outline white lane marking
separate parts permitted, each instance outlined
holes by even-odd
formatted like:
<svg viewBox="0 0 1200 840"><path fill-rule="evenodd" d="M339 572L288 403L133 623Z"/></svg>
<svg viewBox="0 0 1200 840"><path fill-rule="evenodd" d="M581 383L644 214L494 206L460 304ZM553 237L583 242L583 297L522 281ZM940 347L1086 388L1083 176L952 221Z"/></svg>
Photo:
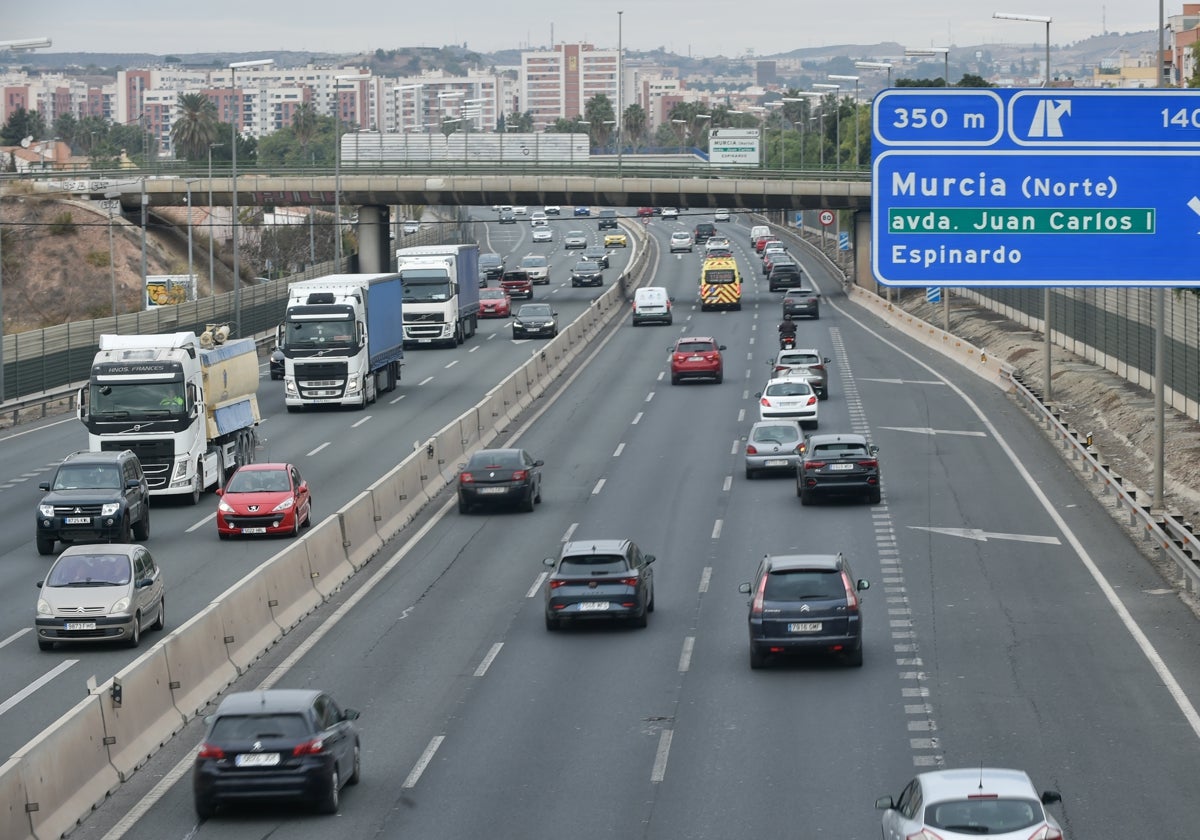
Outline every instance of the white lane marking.
<svg viewBox="0 0 1200 840"><path fill-rule="evenodd" d="M409 789L415 787L424 771L431 762L444 739L445 736L439 735L433 737L425 750L408 776L402 784L402 788Z"/></svg>
<svg viewBox="0 0 1200 840"><path fill-rule="evenodd" d="M497 333L493 333L488 335L486 340L490 341L494 339L499 334Z"/></svg>
<svg viewBox="0 0 1200 840"><path fill-rule="evenodd" d="M633 419L631 424L635 425L639 423L643 416L643 412L638 412Z"/></svg>
<svg viewBox="0 0 1200 840"><path fill-rule="evenodd" d="M479 348L479 346L477 345L473 345L468 351L468 353L472 353L476 352Z"/></svg>
<svg viewBox="0 0 1200 840"><path fill-rule="evenodd" d="M559 542L565 543L569 541L580 523L574 521L567 529Z"/></svg>
<svg viewBox="0 0 1200 840"><path fill-rule="evenodd" d="M721 533L723 525L723 519L716 519L712 530L711 539L718 539Z"/></svg>
<svg viewBox="0 0 1200 840"><path fill-rule="evenodd" d="M403 394L398 396L391 400L389 404L393 405L401 400L405 398L406 394Z"/></svg>
<svg viewBox="0 0 1200 840"><path fill-rule="evenodd" d="M0 443L26 435L69 422L74 422L76 418L72 416L71 418L53 422L47 424L8 435L0 439Z"/></svg>
<svg viewBox="0 0 1200 840"><path fill-rule="evenodd" d="M652 772L651 779L652 783L662 782L665 777L665 773L673 734L672 730L668 729L661 732L660 739Z"/></svg>
<svg viewBox="0 0 1200 840"><path fill-rule="evenodd" d="M663 380L665 376L665 371L660 371L656 378L656 381L663 381Z"/></svg>
<svg viewBox="0 0 1200 840"><path fill-rule="evenodd" d="M695 637L691 636L687 636L684 640L679 661L678 670L681 674L688 671L694 647Z"/></svg>
<svg viewBox="0 0 1200 840"><path fill-rule="evenodd" d="M858 381L867 381L887 384L908 385L944 385L948 384L947 382L932 380L925 381L921 380L905 380L901 379L856 377Z"/></svg>
<svg viewBox="0 0 1200 840"><path fill-rule="evenodd" d="M749 393L748 389L743 391L742 399L744 400L749 399Z"/></svg>
<svg viewBox="0 0 1200 840"><path fill-rule="evenodd" d="M332 443L328 441L321 444L315 448L306 453L306 457L310 457L318 453L327 447Z"/></svg>
<svg viewBox="0 0 1200 840"><path fill-rule="evenodd" d="M711 579L712 571L712 567L705 567L702 571L698 592L702 595L708 591Z"/></svg>
<svg viewBox="0 0 1200 840"><path fill-rule="evenodd" d="M498 655L504 644L503 642L498 642L493 644L474 672L474 677L483 677L492 663Z"/></svg>
<svg viewBox="0 0 1200 840"><path fill-rule="evenodd" d="M185 530L185 533L191 533L215 520L216 512L213 512Z"/></svg>
<svg viewBox="0 0 1200 840"><path fill-rule="evenodd" d="M26 627L14 633L0 642L0 648L3 648L15 640L27 633L32 632L31 628Z"/></svg>
<svg viewBox="0 0 1200 840"><path fill-rule="evenodd" d="M740 447L740 441L734 440L730 455L737 455Z"/></svg>
<svg viewBox="0 0 1200 840"><path fill-rule="evenodd" d="M951 528L919 526L907 526L911 529L927 531L933 533L970 539L981 542L986 542L990 540L1005 540L1054 545L1062 545L1058 537L1020 534L987 532L980 529Z"/></svg>
<svg viewBox="0 0 1200 840"><path fill-rule="evenodd" d="M739 410L737 420L738 423L744 422L745 416L745 408Z"/></svg>
<svg viewBox="0 0 1200 840"><path fill-rule="evenodd" d="M433 380L435 378L432 376L428 376L420 382L419 381L418 386L424 385Z"/></svg>
<svg viewBox="0 0 1200 840"><path fill-rule="evenodd" d="M723 483L723 491L727 492L731 489L732 481L732 476L726 476Z"/></svg>
<svg viewBox="0 0 1200 840"><path fill-rule="evenodd" d="M54 668L25 687L0 705L0 715L4 714L30 695L78 662L80 660L69 659L62 662Z"/></svg>
<svg viewBox="0 0 1200 840"><path fill-rule="evenodd" d="M448 369L458 364L459 360L455 359L444 366L444 369Z"/></svg>
<svg viewBox="0 0 1200 840"><path fill-rule="evenodd" d="M535 581L526 594L526 598L532 598L536 596L550 573L547 570L538 575Z"/></svg>
<svg viewBox="0 0 1200 840"><path fill-rule="evenodd" d="M614 449L613 457L619 457L623 451L625 447L625 443L619 443L615 450Z"/></svg>
<svg viewBox="0 0 1200 840"><path fill-rule="evenodd" d="M650 402L653 398L655 394L656 393L652 391L647 394L647 395L645 399L645 402Z"/></svg>
<svg viewBox="0 0 1200 840"><path fill-rule="evenodd" d="M751 352L747 352L747 361L753 361L753 353Z"/></svg>
<svg viewBox="0 0 1200 840"><path fill-rule="evenodd" d="M592 495L598 495L603 487L607 479L601 478L597 482L592 491Z"/></svg>
<svg viewBox="0 0 1200 840"><path fill-rule="evenodd" d="M972 436L975 437L986 437L988 433L979 431L955 430L949 430L937 429L926 427L902 427L880 426L876 428L919 434L931 436L942 435Z"/></svg>
<svg viewBox="0 0 1200 840"><path fill-rule="evenodd" d="M356 422L352 424L352 428L357 428L363 424L371 419L372 415L367 415L361 419Z"/></svg>

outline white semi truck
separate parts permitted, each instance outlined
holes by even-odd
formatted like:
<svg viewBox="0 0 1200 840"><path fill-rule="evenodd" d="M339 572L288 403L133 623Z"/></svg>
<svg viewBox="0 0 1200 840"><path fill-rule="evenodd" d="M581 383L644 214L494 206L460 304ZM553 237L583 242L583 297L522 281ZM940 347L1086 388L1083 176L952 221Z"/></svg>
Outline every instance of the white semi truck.
<svg viewBox="0 0 1200 840"><path fill-rule="evenodd" d="M478 323L479 303L479 248L476 243L418 246L396 250L397 270L402 276L404 288L404 344L409 347L438 344L454 348L476 333Z"/></svg>
<svg viewBox="0 0 1200 840"><path fill-rule="evenodd" d="M206 489L223 485L225 479L237 466L254 461L260 415L256 395L259 379L257 351L252 339L226 340L227 327L211 328L198 338L193 332L152 335L101 335L87 386L80 391L78 413L88 432L91 451L132 450L138 457L153 495L188 495L194 505Z"/></svg>
<svg viewBox="0 0 1200 840"><path fill-rule="evenodd" d="M284 322L279 328L278 345L283 355L285 406L290 413L314 405L352 406L361 409L376 399L377 394L394 390L400 379L403 354L403 318L405 307L400 274L341 274L290 283Z"/></svg>

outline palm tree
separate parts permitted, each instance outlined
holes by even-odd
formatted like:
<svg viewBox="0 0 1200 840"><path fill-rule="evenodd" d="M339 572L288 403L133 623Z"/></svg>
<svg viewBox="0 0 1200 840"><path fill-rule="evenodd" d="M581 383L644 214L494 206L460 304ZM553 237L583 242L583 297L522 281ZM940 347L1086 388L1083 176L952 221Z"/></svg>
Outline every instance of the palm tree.
<svg viewBox="0 0 1200 840"><path fill-rule="evenodd" d="M298 107L293 116L292 125L295 137L301 148L301 161L308 161L308 148L318 131L318 115L311 103L304 103Z"/></svg>
<svg viewBox="0 0 1200 840"><path fill-rule="evenodd" d="M622 137L622 142L636 148L644 142L647 125L647 116L643 107L637 103L629 105L625 109L621 125Z"/></svg>
<svg viewBox="0 0 1200 840"><path fill-rule="evenodd" d="M613 104L605 94L597 94L585 103L584 117L590 124L590 134L596 146L603 147L607 145L611 128L615 123Z"/></svg>
<svg viewBox="0 0 1200 840"><path fill-rule="evenodd" d="M177 158L182 157L190 161L196 161L207 158L209 144L216 142L218 133L218 120L216 104L202 93L188 93L180 96L177 103L179 113L171 127L171 137Z"/></svg>

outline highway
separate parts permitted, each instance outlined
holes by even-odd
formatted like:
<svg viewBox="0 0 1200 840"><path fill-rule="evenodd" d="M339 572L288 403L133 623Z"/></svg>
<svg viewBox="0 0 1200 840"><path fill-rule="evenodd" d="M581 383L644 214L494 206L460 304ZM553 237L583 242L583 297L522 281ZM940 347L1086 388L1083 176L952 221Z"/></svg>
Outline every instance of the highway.
<svg viewBox="0 0 1200 840"><path fill-rule="evenodd" d="M72 837L172 838L864 838L879 837L876 796L897 794L915 771L980 764L1025 768L1039 787L1063 794L1062 806L1052 806L1070 837L1190 836L1200 811L1190 781L1200 772L1196 621L1021 410L993 387L851 306L819 265L805 261L826 296L820 321L800 323L798 343L830 356L830 399L820 405L820 430L865 431L881 449L884 503L832 503L802 509L788 478L746 481L740 456L775 347L780 295L767 293L740 223L729 228L746 281L743 311L700 313L694 287L699 255L666 255L666 239L677 228L710 218L686 215L648 228L662 246L655 282L676 297L675 325L634 328L625 320L571 381L542 401L512 439L545 460L544 503L533 513L456 514L449 496L237 684L329 689L345 705L362 710L363 782L345 790L338 818L322 818L283 807L234 810L197 825L191 802L187 760L201 736L196 720ZM871 581L864 598L865 664L860 670L815 657L750 671L746 641L746 597L736 592L765 552L841 551ZM271 457L292 457L311 475L320 509L328 510L379 472L380 455L358 439L387 429L377 446L420 438L463 392L482 393L505 363L412 369L453 354L411 356L395 413L407 426L372 421L348 430L362 415L303 417L286 426L271 404ZM547 634L541 617L542 560L568 538L630 537L655 556L656 610L644 630L605 625ZM665 351L676 336L713 335L726 346L724 384L669 385ZM3 653L6 685L77 657L63 684L98 669L109 674L120 653L88 649L39 656L25 638ZM241 570L265 556L240 542L184 574L198 586L215 562ZM156 520L152 543L167 557L184 525L198 519L193 510ZM6 549L12 563L34 567L31 541ZM513 360L525 349L485 340L477 345ZM559 292L561 312L588 296Z"/></svg>

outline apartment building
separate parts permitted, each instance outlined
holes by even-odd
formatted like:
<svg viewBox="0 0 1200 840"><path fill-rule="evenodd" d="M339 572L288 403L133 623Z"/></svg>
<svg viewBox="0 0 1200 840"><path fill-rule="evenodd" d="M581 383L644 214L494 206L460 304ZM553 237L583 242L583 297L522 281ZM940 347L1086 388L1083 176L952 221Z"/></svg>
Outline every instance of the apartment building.
<svg viewBox="0 0 1200 840"><path fill-rule="evenodd" d="M599 94L605 95L613 102L615 110L618 99L618 50L598 50L591 44L579 43L575 44L560 44L549 50L524 51L521 55L520 88L520 111L532 113L535 126L552 124L558 119L568 119L583 115L587 101Z"/></svg>
<svg viewBox="0 0 1200 840"><path fill-rule="evenodd" d="M465 76L453 76L440 71L433 71L417 76L378 80L381 97L387 104L381 124L386 132L417 133L440 129L443 124L452 121L462 121L473 132L493 131L502 115L512 113L512 87L502 76L487 74L469 74Z"/></svg>

